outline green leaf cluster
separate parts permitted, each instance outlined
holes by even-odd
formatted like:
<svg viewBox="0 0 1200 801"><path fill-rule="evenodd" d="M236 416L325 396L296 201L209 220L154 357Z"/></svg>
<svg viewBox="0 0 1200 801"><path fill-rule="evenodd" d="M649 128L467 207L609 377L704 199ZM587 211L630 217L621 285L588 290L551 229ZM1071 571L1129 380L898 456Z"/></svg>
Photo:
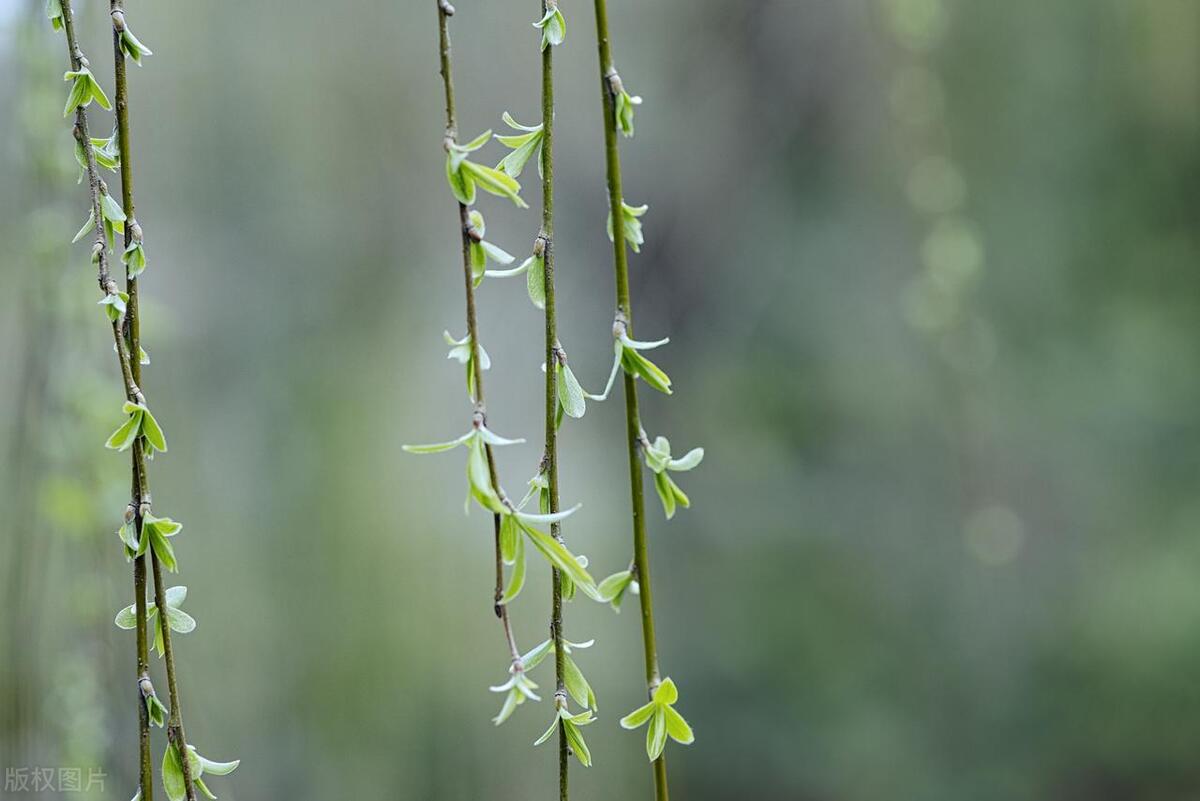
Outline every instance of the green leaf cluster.
<svg viewBox="0 0 1200 801"><path fill-rule="evenodd" d="M640 253L640 248L644 241L642 226L640 219L648 210L648 205L630 206L622 201L621 205L622 213L622 233L625 240L635 253ZM612 213L610 208L606 224L606 229L609 240L614 241L614 230Z"/></svg>
<svg viewBox="0 0 1200 801"><path fill-rule="evenodd" d="M592 763L590 751L579 729L596 721L592 710L588 709L581 713L572 715L564 705L557 708L555 718L548 729L534 742L535 747L547 742L560 725L565 733L570 750L584 767L590 767Z"/></svg>
<svg viewBox="0 0 1200 801"><path fill-rule="evenodd" d="M142 437L144 443L150 447L144 448L147 458L152 458L153 451L167 452L167 445L164 433L147 406L127 401L122 405L122 411L128 416L126 421L113 432L105 443L107 448L122 451L127 450L138 437Z"/></svg>
<svg viewBox="0 0 1200 801"><path fill-rule="evenodd" d="M649 722L646 745L646 749L650 762L658 759L664 749L667 736L683 745L691 744L694 740L694 733L684 718L672 706L678 699L678 691L673 681L668 677L654 690L651 701L621 719L620 724L624 729L634 730Z"/></svg>
<svg viewBox="0 0 1200 801"><path fill-rule="evenodd" d="M598 590L601 600L610 604L613 610L619 613L621 604L627 591L635 595L639 593L639 585L634 576L632 569L627 569L613 574L602 580L598 586Z"/></svg>
<svg viewBox="0 0 1200 801"><path fill-rule="evenodd" d="M677 505L687 509L690 505L690 499L678 486L670 476L668 471L680 472L693 470L702 461L704 454L703 448L694 448L678 460L672 458L669 440L659 435L651 444L643 444L643 453L646 465L654 472L656 490L661 500L666 518L670 519L674 516Z"/></svg>
<svg viewBox="0 0 1200 801"><path fill-rule="evenodd" d="M123 55L129 58L138 66L142 66L141 60L143 56L148 56L153 54L151 50L140 41L137 38L130 29L127 24L124 24L120 33L119 42L119 46Z"/></svg>
<svg viewBox="0 0 1200 801"><path fill-rule="evenodd" d="M514 665L510 670L510 679L503 684L489 687L490 692L505 693L505 699L498 713L491 721L497 726L503 724L512 714L518 706L529 700L536 702L542 699L534 692L539 686L525 674L526 666L519 669Z"/></svg>
<svg viewBox="0 0 1200 801"><path fill-rule="evenodd" d="M546 14L538 21L533 23L533 27L540 29L542 33L540 49L544 51L547 47L560 45L565 39L565 32L566 28L565 19L558 7L557 0L545 0Z"/></svg>
<svg viewBox="0 0 1200 801"><path fill-rule="evenodd" d="M142 529L139 535L136 529L136 521L130 514L116 533L124 544L127 560L142 556L148 548L152 548L156 556L170 572L177 572L177 561L170 540L183 528L181 524L169 518L159 518L147 513L143 516Z"/></svg>
<svg viewBox="0 0 1200 801"><path fill-rule="evenodd" d="M568 510L551 514L530 514L503 507L501 512L500 545L502 560L513 568L510 580L502 595L500 603L507 604L517 597L523 587L526 573L525 558L525 545L527 539L548 563L562 574L563 579L572 582L572 596L576 585L593 599L600 600L594 580L586 569L586 558L574 555L558 539L536 527L560 522L579 509L578 505Z"/></svg>
<svg viewBox="0 0 1200 801"><path fill-rule="evenodd" d="M452 346L446 358L454 360L465 366L468 396L471 400L475 400L475 374L471 338L470 333L461 339L455 339L448 331L444 331L443 336L447 345ZM481 343L478 349L481 370L488 370L491 366L491 360Z"/></svg>
<svg viewBox="0 0 1200 801"><path fill-rule="evenodd" d="M183 801L188 796L180 751L173 742L167 746L162 763L162 778L168 801ZM240 765L240 760L225 762L212 761L200 755L194 746L187 745L190 772L193 783L209 800L217 798L206 785L202 778L205 774L223 776L231 773Z"/></svg>
<svg viewBox="0 0 1200 801"><path fill-rule="evenodd" d="M61 4L61 0L47 0L45 9L46 15L54 30L62 30L64 26L63 13Z"/></svg>
<svg viewBox="0 0 1200 801"><path fill-rule="evenodd" d="M151 600L147 600L147 623L155 627L154 647L161 658L164 653L163 617L172 631L182 634L188 634L196 628L197 621L180 608L187 595L187 586L176 586L166 589L166 615L160 615L156 603ZM136 625L136 605L132 604L118 611L114 621L116 626L125 630L133 630Z"/></svg>
<svg viewBox="0 0 1200 801"><path fill-rule="evenodd" d="M78 108L85 108L94 100L105 109L112 109L111 103L93 74L86 66L81 66L79 70L67 71L64 75L64 81L73 81L64 109L63 116L67 117ZM59 17L61 21L61 7L59 7Z"/></svg>
<svg viewBox="0 0 1200 801"><path fill-rule="evenodd" d="M614 88L614 115L617 129L626 137L632 137L634 133L634 108L642 103L642 98L638 96L631 96L618 79Z"/></svg>
<svg viewBox="0 0 1200 801"><path fill-rule="evenodd" d="M115 127L109 138L90 138L92 151L98 165L115 172L120 166L120 161L118 133ZM87 154L83 144L75 139L75 158L80 169L76 184L81 183L87 168Z"/></svg>
<svg viewBox="0 0 1200 801"><path fill-rule="evenodd" d="M413 454L427 454L447 451L463 445L468 449L467 470L469 492L467 502L473 497L485 510L498 514L508 514L510 510L501 500L492 484L487 463L486 446L501 446L525 443L524 439L507 439L496 434L480 423L463 435L453 440L437 443L417 445L403 445L402 449Z"/></svg>
<svg viewBox="0 0 1200 801"><path fill-rule="evenodd" d="M483 147L493 135L490 129L464 145L447 141L446 175L451 190L460 203L469 206L474 204L476 197L476 187L498 196L507 198L520 208L529 207L520 196L520 184L513 178L500 170L476 163L466 158L469 154Z"/></svg>
<svg viewBox="0 0 1200 801"><path fill-rule="evenodd" d="M539 176L542 176L544 167L542 158L544 137L544 125L526 126L517 122L506 110L502 115L503 121L513 129L523 132L515 135L496 136L497 141L512 150L497 166L497 169L514 178L518 178L531 157L536 157Z"/></svg>
<svg viewBox="0 0 1200 801"><path fill-rule="evenodd" d="M515 257L493 244L484 240L486 225L482 214L476 210L471 210L469 214L470 228L471 232L469 250L469 259L471 267L474 285L478 287L486 274L493 274L485 268L490 260L502 265L507 265L513 263Z"/></svg>
<svg viewBox="0 0 1200 801"><path fill-rule="evenodd" d="M101 186L99 197L105 239L110 253L115 249L116 233L123 233L127 217L118 202ZM72 243L78 242L95 230L96 223L94 208L89 213L87 220L74 237ZM93 258L98 260L99 254L95 253Z"/></svg>

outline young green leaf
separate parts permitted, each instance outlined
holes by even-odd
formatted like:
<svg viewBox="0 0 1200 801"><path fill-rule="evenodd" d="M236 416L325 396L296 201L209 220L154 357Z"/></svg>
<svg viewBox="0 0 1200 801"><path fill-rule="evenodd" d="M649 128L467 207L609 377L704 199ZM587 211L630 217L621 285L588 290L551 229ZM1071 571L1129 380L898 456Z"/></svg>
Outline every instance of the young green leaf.
<svg viewBox="0 0 1200 801"><path fill-rule="evenodd" d="M63 17L63 12L60 0L47 0L46 5L46 15L50 22L54 30L61 30L64 24Z"/></svg>
<svg viewBox="0 0 1200 801"><path fill-rule="evenodd" d="M67 117L78 108L85 108L94 100L102 107L107 110L111 109L111 103L94 76L87 67L79 67L81 69L64 73L64 81L73 81L64 110L63 116Z"/></svg>
<svg viewBox="0 0 1200 801"><path fill-rule="evenodd" d="M558 372L557 389L558 401L563 411L566 415L577 419L583 417L586 410L585 393L571 369L565 364L559 364L556 368Z"/></svg>
<svg viewBox="0 0 1200 801"><path fill-rule="evenodd" d="M514 179L519 177L529 159L533 157L537 158L539 177L543 172L542 158L543 140L543 125L525 126L517 123L506 110L501 117L505 123L514 129L524 132L518 135L496 136L497 141L512 150L496 167Z"/></svg>
<svg viewBox="0 0 1200 801"><path fill-rule="evenodd" d="M655 488L663 507L666 518L671 519L674 515L677 507L690 508L690 499L668 474L668 471L688 471L699 465L703 458L704 452L703 448L695 448L679 459L672 459L670 444L666 437L659 436L650 444L643 443L643 454L646 465L654 472Z"/></svg>
<svg viewBox="0 0 1200 801"><path fill-rule="evenodd" d="M646 746L650 761L656 760L661 754L668 736L680 743L686 745L694 742L694 733L682 716L672 706L678 699L678 691L673 681L668 677L655 689L650 702L640 707L621 719L620 724L624 729L633 730L649 722Z"/></svg>
<svg viewBox="0 0 1200 801"><path fill-rule="evenodd" d="M594 692L576 663L570 656L564 654L564 685L578 705L596 710L597 706Z"/></svg>
<svg viewBox="0 0 1200 801"><path fill-rule="evenodd" d="M122 451L127 450L140 434L145 407L126 402L123 407L123 411L129 416L110 436L104 445L108 448Z"/></svg>
<svg viewBox="0 0 1200 801"><path fill-rule="evenodd" d="M116 291L111 294L107 294L97 303L103 307L109 321L115 323L125 314L129 297L127 293Z"/></svg>
<svg viewBox="0 0 1200 801"><path fill-rule="evenodd" d="M152 51L141 42L136 37L126 24L119 38L119 45L123 54L132 60L140 67L142 56L153 55Z"/></svg>
<svg viewBox="0 0 1200 801"><path fill-rule="evenodd" d="M540 310L545 308L545 265L544 256L534 256L530 258L527 276L527 293L532 304Z"/></svg>
<svg viewBox="0 0 1200 801"><path fill-rule="evenodd" d="M145 269L146 265L146 259L142 242L138 241L132 241L122 254L122 262L125 264L127 276L132 279L140 276Z"/></svg>
<svg viewBox="0 0 1200 801"><path fill-rule="evenodd" d="M632 207L622 201L621 205L622 211L622 235L635 253L639 253L644 240L642 225L640 219L648 210L648 205ZM610 209L606 224L606 232L611 242L614 238L614 228L612 214Z"/></svg>
<svg viewBox="0 0 1200 801"><path fill-rule="evenodd" d="M152 692L148 694L144 694L144 698L150 723L161 728L164 726L168 711L166 707L155 694Z"/></svg>
<svg viewBox="0 0 1200 801"><path fill-rule="evenodd" d="M512 562L514 565L508 586L504 590L498 603L504 605L509 603L517 597L524 585L526 573L525 542L523 537L516 536L515 525L510 527L514 529ZM512 516L504 516L506 521L512 520Z"/></svg>
<svg viewBox="0 0 1200 801"><path fill-rule="evenodd" d="M533 23L533 27L540 29L542 33L540 48L543 52L549 46L557 46L564 41L566 28L565 19L557 5L557 0L548 0L545 4L547 10L544 16L538 21Z"/></svg>
<svg viewBox="0 0 1200 801"><path fill-rule="evenodd" d="M498 714L491 721L498 727L507 720L516 708L527 700L540 701L540 697L533 691L537 689L537 684L527 677L525 670L514 670L510 667L510 677L508 681L500 685L489 687L490 692L506 693L506 697Z"/></svg>
<svg viewBox="0 0 1200 801"><path fill-rule="evenodd" d="M642 98L638 96L631 96L624 88L619 78L616 78L614 89L614 112L616 125L619 131L626 137L632 137L634 133L634 107L642 103Z"/></svg>

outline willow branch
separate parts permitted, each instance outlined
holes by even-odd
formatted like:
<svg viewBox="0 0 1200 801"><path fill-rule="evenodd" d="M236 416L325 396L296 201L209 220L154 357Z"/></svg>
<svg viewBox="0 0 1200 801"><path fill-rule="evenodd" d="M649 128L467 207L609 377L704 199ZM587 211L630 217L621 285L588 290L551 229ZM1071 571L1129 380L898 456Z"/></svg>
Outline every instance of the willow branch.
<svg viewBox="0 0 1200 801"><path fill-rule="evenodd" d="M458 207L464 271L467 332L470 343L475 395L475 419L479 425L486 424L486 410L481 362L473 276L470 263L471 228L467 206L459 202ZM448 20L456 11L448 0L436 0L439 28L440 73L443 79L446 108L446 122L445 139L447 143L457 142L457 121ZM523 670L519 649L512 630L506 605L500 603L503 593L503 571L500 544L501 515L496 513L493 518L496 577L493 609L501 622L514 669ZM496 463L491 445L484 445L491 485L498 497L504 498L499 482Z"/></svg>
<svg viewBox="0 0 1200 801"><path fill-rule="evenodd" d="M103 218L100 197L104 185L99 173L94 153L91 146L86 109L81 105L76 111L73 135L82 144L86 159L85 171L89 189L95 228L92 253L97 267L97 277L99 286L105 297L117 294L118 288L111 275L103 228ZM112 323L113 335L127 398L130 402L144 403L145 399L136 381L129 351L122 332L124 319L124 314ZM71 68L76 71L89 64L78 46L70 0L61 0L64 26Z"/></svg>
<svg viewBox="0 0 1200 801"><path fill-rule="evenodd" d="M196 793L182 717L170 627L165 618L167 607L165 583L161 563L151 548L150 552L156 605L162 618L163 651L167 677L170 706L170 712L167 727L168 740L179 752L187 801L196 801Z"/></svg>
<svg viewBox="0 0 1200 801"><path fill-rule="evenodd" d="M553 156L554 134L554 116L553 45L542 48L541 94L542 116L542 223L540 236L543 246L544 271L545 369L545 465L547 476L550 514L560 511L557 440L557 365L563 357L557 334L554 243L554 167ZM565 674L565 650L563 644L563 608L562 575L552 566L552 591L551 637L554 643L556 684L555 703L566 705ZM569 749L564 725L560 724L558 734L559 800L567 801L569 794ZM561 523L551 523L551 535L562 542ZM550 7L542 0L542 14L546 13Z"/></svg>
<svg viewBox="0 0 1200 801"><path fill-rule="evenodd" d="M613 238L614 269L616 289L617 317L623 318L627 332L632 336L633 322L629 284L626 243L619 226L622 219L622 181L615 115L616 98L613 86L619 82L611 54L607 8L607 0L594 0L594 4L602 95L606 171L610 209L616 232ZM639 597L642 626L645 669L648 694L652 694L660 680L652 601L651 577L646 539L642 465L639 452L641 431L635 377L626 372L623 377L625 404L635 570L640 590ZM669 796L665 755L661 755L653 762L656 801L667 801Z"/></svg>
<svg viewBox="0 0 1200 801"><path fill-rule="evenodd" d="M135 556L133 571L135 607L137 692L139 731L139 783L142 801L153 801L153 773L151 755L149 712L142 687L149 688L149 651L147 627L147 582L145 553ZM117 125L121 183L122 207L128 217L124 233L126 248L132 243L137 224L135 214L128 108L127 63L121 45L124 14L121 0L112 0L110 10L113 26L113 38L115 89L115 112ZM131 448L131 497L130 508L139 542L142 534L143 511L150 503L149 483L142 444L138 439ZM130 366L133 379L140 387L141 375L140 349L140 325L138 285L137 277L126 275L126 290L128 297L125 324L126 351L132 356Z"/></svg>

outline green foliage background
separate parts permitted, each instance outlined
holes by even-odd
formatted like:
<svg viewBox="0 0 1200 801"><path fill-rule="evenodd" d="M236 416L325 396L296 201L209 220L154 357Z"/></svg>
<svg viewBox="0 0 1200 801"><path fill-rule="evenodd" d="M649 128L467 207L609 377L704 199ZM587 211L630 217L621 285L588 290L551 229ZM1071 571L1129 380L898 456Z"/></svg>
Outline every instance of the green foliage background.
<svg viewBox="0 0 1200 801"><path fill-rule="evenodd" d="M1200 10L1188 0L973 1L969 0L612 2L615 52L627 88L646 97L623 153L628 201L649 204L645 247L631 265L639 338L673 338L655 358L674 378L675 399L642 393L649 433L707 450L703 466L680 478L694 505L667 524L652 506L651 539L664 671L676 679L697 744L668 749L675 795L689 799L1188 799L1200 789L1194 745L1200 737L1200 440L1200 239L1195 212L1200 165ZM491 609L490 527L481 513L462 518L462 459L403 456L400 443L450 438L468 423L460 366L445 361L441 329L461 335L461 279L453 202L444 186L434 3L130 3L130 18L155 55L130 76L139 208L150 264L143 281L148 389L172 450L153 464L155 509L186 524L176 544L198 629L177 643L189 736L215 757L241 756L242 768L216 791L224 798L535 798L552 793L554 753L529 747L551 716L548 703L524 707L499 731L490 726L506 655ZM128 461L101 448L119 418L121 390L85 247L65 246L87 212L61 111L65 49L44 24L23 28L27 3L0 4L0 137L4 518L0 558L0 764L104 766L108 798L127 799L134 789L133 639L110 622L132 589L115 530L127 495ZM598 389L611 359L611 275L591 6L563 2L569 36L556 55L560 331L582 382ZM599 643L579 658L598 693L600 722L587 733L596 766L572 771L578 797L644 797L651 788L640 735L619 731L616 718L643 702L637 617L578 600L568 610L567 636ZM537 6L461 1L453 25L463 133L537 118ZM499 454L510 492L532 473L540 453L540 322L519 282L487 281L479 291L494 429L532 442ZM629 550L621 407L610 400L564 431L564 497L586 502L565 533L602 575L625 566ZM485 200L489 239L517 255L533 240L536 216ZM549 577L539 568L513 611L524 648L545 637ZM86 1L79 15L96 76L112 84L106 6Z"/></svg>

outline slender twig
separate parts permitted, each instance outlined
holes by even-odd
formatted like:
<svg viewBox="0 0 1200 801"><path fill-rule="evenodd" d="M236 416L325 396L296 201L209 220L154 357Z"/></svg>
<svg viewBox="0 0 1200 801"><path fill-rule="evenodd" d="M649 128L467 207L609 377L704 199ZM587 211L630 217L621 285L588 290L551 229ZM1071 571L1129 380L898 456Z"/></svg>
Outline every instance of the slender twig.
<svg viewBox="0 0 1200 801"><path fill-rule="evenodd" d="M81 106L76 109L74 136L82 146L95 226L95 239L92 250L101 291L107 296L117 294L117 285L111 275L102 222L103 218L100 200L102 185L89 133L86 109ZM170 628L165 619L167 606L162 571L157 558L151 550L156 607L163 618L162 629L171 707L167 736L180 752L187 800L195 801L195 792L182 721L173 656ZM126 309L112 324L113 336L128 401L144 404L146 400L136 380L141 367L131 355L130 341L136 342L138 334L135 324L130 329L131 340L127 340L125 330L130 308L127 302ZM137 502L134 508L139 536L143 517L149 506L150 499L144 457L140 441L133 444L133 487ZM135 587L140 583L141 594L135 598L136 610L141 622L138 638L139 686L148 670L148 650L146 641L145 562L143 557L140 572L135 561ZM77 70L88 64L77 43L71 0L61 0L64 27L72 69ZM128 217L132 220L132 182L127 183L127 162L122 161L123 198L130 211ZM128 157L128 121L126 115L124 136L119 137L123 157ZM140 776L143 787L147 787L148 756L144 756ZM126 226L127 236L135 229L133 224ZM118 50L116 62L120 65L123 57ZM120 97L128 100L122 87ZM145 745L140 747L140 753L149 747Z"/></svg>
<svg viewBox="0 0 1200 801"><path fill-rule="evenodd" d="M487 423L473 277L470 261L471 227L467 206L459 202L458 207L464 271L467 333L470 342L475 404L474 423L479 426ZM446 108L445 142L450 143L457 142L457 121L448 20L456 11L448 0L436 0L439 28L440 73L443 79ZM501 621L514 672L523 670L520 651L516 643L508 615L507 605L500 603L503 593L503 573L500 543L501 515L497 512L494 516L494 538L496 577L494 600L494 612ZM484 445L490 482L498 497L506 500L500 486L492 446Z"/></svg>
<svg viewBox="0 0 1200 801"><path fill-rule="evenodd" d="M135 606L137 693L139 724L139 782L142 801L153 801L153 776L151 756L149 711L145 699L146 694L153 691L149 681L149 656L147 628L147 583L145 554L135 556L133 570ZM115 90L115 104L121 183L122 207L127 217L124 235L126 248L132 243L137 226L134 201L128 105L127 64L121 45L121 34L125 23L122 0L111 0L110 11L113 27ZM150 503L149 483L142 443L138 440L131 446L131 497L130 508L139 542L142 534L143 511ZM134 380L140 387L141 381L139 293L137 277L126 274L126 290L128 297L125 324L126 348L131 357L130 367Z"/></svg>
<svg viewBox="0 0 1200 801"><path fill-rule="evenodd" d="M541 156L543 205L540 237L543 248L544 269L545 371L545 452L544 457L548 488L548 510L552 515L560 511L558 469L557 432L558 423L557 367L563 351L558 343L554 270L554 164L553 160L554 116L553 45L542 48L542 72L541 95L542 117L542 145ZM555 705L566 705L565 672L565 650L563 644L563 604L562 577L559 571L552 567L552 601L551 634L554 643L556 686ZM569 749L565 727L560 722L558 734L559 801L567 801L569 794ZM551 534L562 543L561 523L551 523ZM542 0L542 14L549 10L546 0Z"/></svg>
<svg viewBox="0 0 1200 801"><path fill-rule="evenodd" d="M594 0L602 94L606 167L610 209L616 232L613 238L617 317L624 322L626 332L632 337L633 324L625 237L619 232L622 218L622 181L615 116L615 88L619 83L611 54L607 8L607 0ZM640 590L639 597L641 614L645 668L648 694L652 694L660 681L652 601L651 579L646 538L642 465L639 452L641 433L635 377L626 372L623 376L629 468L635 571ZM660 755L653 763L656 801L667 801L669 796L665 755Z"/></svg>

